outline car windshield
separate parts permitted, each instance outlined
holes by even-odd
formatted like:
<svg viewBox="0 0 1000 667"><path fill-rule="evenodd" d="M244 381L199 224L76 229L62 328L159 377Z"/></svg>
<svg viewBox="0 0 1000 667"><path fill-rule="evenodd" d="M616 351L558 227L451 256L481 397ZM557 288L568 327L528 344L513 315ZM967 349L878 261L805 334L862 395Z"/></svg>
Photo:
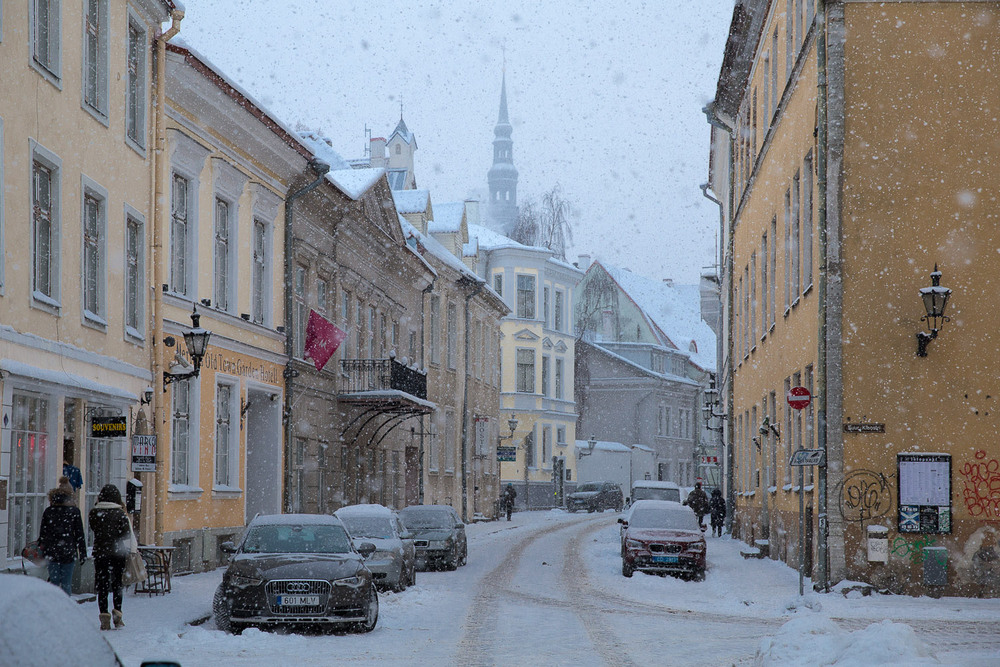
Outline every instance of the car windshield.
<svg viewBox="0 0 1000 667"><path fill-rule="evenodd" d="M698 521L692 511L669 511L662 509L647 508L634 510L629 519L629 527L643 529L667 529L699 531Z"/></svg>
<svg viewBox="0 0 1000 667"><path fill-rule="evenodd" d="M453 522L449 512L436 510L422 509L408 509L402 511L401 516L404 524L410 529L446 529L452 527Z"/></svg>
<svg viewBox="0 0 1000 667"><path fill-rule="evenodd" d="M599 483L585 483L576 488L578 492L595 492L600 490L601 486Z"/></svg>
<svg viewBox="0 0 1000 667"><path fill-rule="evenodd" d="M342 527L334 525L283 524L279 525L258 525L250 528L242 546L242 553L269 553L290 554L294 553L327 554L348 553L352 551L350 539Z"/></svg>
<svg viewBox="0 0 1000 667"><path fill-rule="evenodd" d="M664 488L636 487L633 492L633 501L650 499L655 500L662 500L680 502L680 489Z"/></svg>
<svg viewBox="0 0 1000 667"><path fill-rule="evenodd" d="M387 539L395 537L395 534L391 522L388 517L366 516L347 516L345 517L340 517L348 531L353 538L364 538Z"/></svg>

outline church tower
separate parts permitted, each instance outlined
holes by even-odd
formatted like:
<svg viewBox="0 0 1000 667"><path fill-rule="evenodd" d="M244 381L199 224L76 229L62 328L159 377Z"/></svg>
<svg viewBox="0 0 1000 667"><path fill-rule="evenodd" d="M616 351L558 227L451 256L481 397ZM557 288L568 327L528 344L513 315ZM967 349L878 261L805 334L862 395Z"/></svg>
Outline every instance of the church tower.
<svg viewBox="0 0 1000 667"><path fill-rule="evenodd" d="M517 187L518 173L513 163L512 150L513 142L511 138L512 127L509 121L504 73L502 83L498 120L494 130L495 136L493 143L493 164L487 174L490 197L488 208L489 216L494 228L508 236L513 230L517 220Z"/></svg>

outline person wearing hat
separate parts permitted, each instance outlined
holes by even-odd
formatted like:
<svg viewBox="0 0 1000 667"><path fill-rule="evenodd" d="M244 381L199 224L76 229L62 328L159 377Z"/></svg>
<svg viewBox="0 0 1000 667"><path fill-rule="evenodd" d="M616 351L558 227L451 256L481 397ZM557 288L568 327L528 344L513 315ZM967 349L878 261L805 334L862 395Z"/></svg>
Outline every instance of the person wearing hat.
<svg viewBox="0 0 1000 667"><path fill-rule="evenodd" d="M47 562L49 582L63 589L68 595L72 594L73 571L78 557L82 565L86 561L87 550L81 512L72 501L72 489L67 480L66 484L48 491L50 506L43 512L38 542L39 549Z"/></svg>

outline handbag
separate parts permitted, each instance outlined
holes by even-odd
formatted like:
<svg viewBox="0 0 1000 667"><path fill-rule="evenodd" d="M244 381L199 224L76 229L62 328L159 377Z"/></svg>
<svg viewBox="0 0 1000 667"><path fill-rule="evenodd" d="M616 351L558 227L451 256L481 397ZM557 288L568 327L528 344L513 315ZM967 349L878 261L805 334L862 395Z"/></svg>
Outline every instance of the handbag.
<svg viewBox="0 0 1000 667"><path fill-rule="evenodd" d="M123 572L122 580L123 586L126 586L140 583L146 580L148 576L146 569L145 562L138 550L138 544L131 525L131 521L129 521L130 539L131 537L130 550L126 562L126 566Z"/></svg>
<svg viewBox="0 0 1000 667"><path fill-rule="evenodd" d="M21 556L37 566L45 565L45 559L41 552L37 539L28 543L21 551Z"/></svg>

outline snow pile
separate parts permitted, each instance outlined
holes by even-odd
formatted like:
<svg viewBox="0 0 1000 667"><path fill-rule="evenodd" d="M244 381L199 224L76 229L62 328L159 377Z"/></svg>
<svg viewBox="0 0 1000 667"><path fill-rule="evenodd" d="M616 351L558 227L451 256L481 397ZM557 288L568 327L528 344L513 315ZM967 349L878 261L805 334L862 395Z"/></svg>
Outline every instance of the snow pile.
<svg viewBox="0 0 1000 667"><path fill-rule="evenodd" d="M762 667L773 665L809 667L827 665L867 667L873 665L901 665L912 666L941 664L909 625L885 620L854 632L845 631L828 617L810 614L798 617L786 622L774 636L761 640L753 664Z"/></svg>

